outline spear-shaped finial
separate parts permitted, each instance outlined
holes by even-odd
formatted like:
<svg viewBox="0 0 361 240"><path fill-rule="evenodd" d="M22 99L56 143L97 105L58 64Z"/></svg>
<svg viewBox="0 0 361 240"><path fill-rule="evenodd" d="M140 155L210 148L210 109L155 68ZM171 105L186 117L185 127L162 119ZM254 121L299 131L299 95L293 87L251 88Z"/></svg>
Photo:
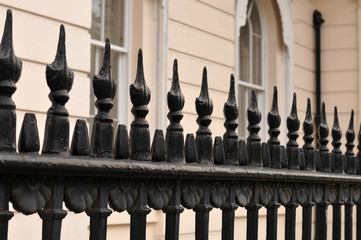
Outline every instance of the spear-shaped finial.
<svg viewBox="0 0 361 240"><path fill-rule="evenodd" d="M223 143L225 155L225 164L229 164L234 165L238 164L238 137L235 131L238 125L238 120L237 122L238 114L238 109L236 105L235 88L234 74L231 74L230 79L230 85L228 97L227 101L224 105L223 111L226 120L224 124L226 131L223 137Z"/></svg>
<svg viewBox="0 0 361 240"><path fill-rule="evenodd" d="M93 85L94 93L97 98L95 104L98 110L94 120L92 131L91 143L90 148L90 156L99 157L113 157L113 142L114 132L112 122L113 124L113 119L110 117L109 112L113 106L113 100L115 96L116 90L116 85L111 73L110 56L110 42L107 37L105 45L103 64L98 74L93 77Z"/></svg>
<svg viewBox="0 0 361 240"><path fill-rule="evenodd" d="M328 140L327 138L329 133L329 129L327 123L325 107L325 103L323 101L322 103L321 121L319 127L319 130L318 128L320 138L319 140L320 148L319 148L321 152L324 151L328 151L327 145L329 141Z"/></svg>
<svg viewBox="0 0 361 240"><path fill-rule="evenodd" d="M341 141L340 141L342 136L342 132L339 125L338 115L337 111L337 107L335 105L334 110L334 121L333 126L331 131L332 139L333 139L332 144L333 148L332 152L335 153L341 153L340 147L341 145Z"/></svg>
<svg viewBox="0 0 361 240"><path fill-rule="evenodd" d="M334 170L332 171L339 173L343 173L344 171L344 162L342 154L342 152L340 149L341 144L342 132L339 125L338 115L337 111L337 107L335 105L334 110L334 119L333 126L331 131L332 139L332 145L333 147L332 154L334 165Z"/></svg>
<svg viewBox="0 0 361 240"><path fill-rule="evenodd" d="M130 158L136 160L148 161L151 159L150 144L150 140L149 125L145 118L149 111L147 106L150 100L151 96L150 90L147 85L144 77L143 64L143 58L142 51L143 50L139 49L138 56L138 61L136 78L134 83L130 87L130 97L133 104L132 112L135 117L131 125L130 138Z"/></svg>
<svg viewBox="0 0 361 240"><path fill-rule="evenodd" d="M1 126L0 141L0 151L12 152L16 151L16 115L15 110L16 106L11 97L16 90L15 84L19 79L21 73L22 67L22 62L15 55L13 46L12 35L12 13L10 9L7 12L6 20L2 40L0 46L0 109L2 112L1 118L2 120Z"/></svg>
<svg viewBox="0 0 361 240"><path fill-rule="evenodd" d="M69 92L71 89L73 82L74 75L72 70L68 68L66 57L65 42L65 31L64 24L60 26L59 38L56 56L52 63L46 66L46 75L47 83L52 92L56 91L61 90Z"/></svg>
<svg viewBox="0 0 361 240"><path fill-rule="evenodd" d="M213 103L211 99L209 97L208 87L207 78L207 71L206 67L203 68L202 81L201 90L200 94L198 98L196 98L196 110L199 116L202 117L207 115L211 115L213 111Z"/></svg>
<svg viewBox="0 0 361 240"><path fill-rule="evenodd" d="M168 93L167 98L168 106L170 110L167 116L170 122L169 126L167 127L166 138L167 161L174 162L185 162L184 151L184 141L183 128L180 122L183 117L182 109L183 109L185 101L180 86L179 82L178 69L178 63L175 58L173 65L173 76L171 88Z"/></svg>
<svg viewBox="0 0 361 240"><path fill-rule="evenodd" d="M292 107L290 115L287 119L287 125L288 131L289 131L287 135L289 139L286 151L287 151L288 163L288 168L293 169L299 169L300 165L299 160L299 156L297 139L299 135L298 132L300 126L300 122L298 118L297 109L297 104L296 93L294 93Z"/></svg>
<svg viewBox="0 0 361 240"><path fill-rule="evenodd" d="M224 105L224 115L226 119L225 125L227 121L231 121L237 119L238 117L238 109L236 104L235 91L235 83L234 76L235 75L231 74L230 79L230 85L228 97L227 101ZM237 123L236 128L238 125ZM227 126L224 127L228 128L227 127Z"/></svg>
<svg viewBox="0 0 361 240"><path fill-rule="evenodd" d="M305 119L303 123L304 136L303 138L305 142L304 146L303 147L304 150L309 149L309 150L314 149L312 143L314 139L313 134L314 129L311 110L311 105L310 98L308 98L307 101L307 107Z"/></svg>
<svg viewBox="0 0 361 240"><path fill-rule="evenodd" d="M183 94L182 94L179 82L178 69L178 64L177 59L175 59L173 65L173 75L171 87L170 91L168 93L167 97L168 105L169 109L173 112L182 110L185 102Z"/></svg>
<svg viewBox="0 0 361 240"><path fill-rule="evenodd" d="M198 162L201 163L208 163L208 164L213 162L212 155L212 139L211 135L212 133L209 127L212 120L211 115L213 111L213 102L209 97L207 79L207 69L204 67L203 71L201 91L199 97L195 100L196 110L198 115L197 122L199 127L196 133L196 143L198 154Z"/></svg>
<svg viewBox="0 0 361 240"><path fill-rule="evenodd" d="M319 146L320 158L320 170L326 172L330 172L331 170L331 161L328 148L327 145L329 141L328 140L329 129L327 125L326 115L325 104L323 101L322 104L321 121L318 129L319 135L319 142L320 148Z"/></svg>
<svg viewBox="0 0 361 240"><path fill-rule="evenodd" d="M133 104L135 107L143 105L147 105L150 101L151 96L151 92L145 81L143 66L143 56L142 51L140 48L138 54L137 70L135 82L130 86L130 94L131 100Z"/></svg>
<svg viewBox="0 0 361 240"><path fill-rule="evenodd" d="M251 93L252 94L251 99L251 104L247 111L248 120L249 124L247 128L250 134L248 138L247 139L247 146L249 158L249 165L252 166L258 167L262 166L262 157L261 142L260 144L261 139L257 132L259 132L261 128L260 128L259 124L261 120L261 114L259 110L257 104L257 100L256 93L253 89Z"/></svg>
<svg viewBox="0 0 361 240"><path fill-rule="evenodd" d="M268 132L270 136L270 139L268 140L268 144L271 161L270 167L274 168L279 168L281 167L280 156L280 142L278 138L278 136L280 133L279 127L281 123L281 118L279 114L278 105L278 93L276 85L274 88L272 106L270 111L267 116L267 117L269 128Z"/></svg>
<svg viewBox="0 0 361 240"><path fill-rule="evenodd" d="M314 148L312 144L312 143L314 139L313 132L314 134L314 127L312 118L311 107L311 102L309 98L307 100L307 107L305 119L303 123L304 138L303 136L304 141L303 150L305 159L306 169L307 170L315 170L314 152Z"/></svg>
<svg viewBox="0 0 361 240"><path fill-rule="evenodd" d="M354 112L352 109L350 119L349 126L346 132L346 139L347 143L345 144L346 148L347 149L345 154L347 159L347 167L346 172L349 174L355 174L356 172L356 159L354 155L353 149L355 145L354 144L355 137L354 124Z"/></svg>
<svg viewBox="0 0 361 240"><path fill-rule="evenodd" d="M68 68L66 59L65 42L65 29L62 24L60 27L56 57L52 63L46 66L46 81L51 91L48 98L51 100L52 104L47 113L47 117L45 131L42 153L46 154L49 153L67 153L69 149L69 127L68 112L65 106L66 102L70 99L68 94L72 87L74 75L72 70Z"/></svg>
<svg viewBox="0 0 361 240"><path fill-rule="evenodd" d="M5 80L11 81L15 83L19 80L22 68L22 61L15 56L13 44L13 36L12 11L8 8L5 25L0 47L0 81ZM11 92L14 93L16 88Z"/></svg>

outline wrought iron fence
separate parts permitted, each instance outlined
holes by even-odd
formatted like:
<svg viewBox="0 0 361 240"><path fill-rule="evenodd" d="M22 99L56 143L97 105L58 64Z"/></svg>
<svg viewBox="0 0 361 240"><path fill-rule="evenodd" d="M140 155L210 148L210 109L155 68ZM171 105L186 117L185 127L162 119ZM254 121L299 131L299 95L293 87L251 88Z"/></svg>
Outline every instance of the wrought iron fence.
<svg viewBox="0 0 361 240"><path fill-rule="evenodd" d="M206 68L204 68L200 95L196 100L197 122L199 126L195 136L187 133L185 142L181 123L184 100L180 87L176 60L174 61L172 85L167 97L169 125L164 138L162 130L156 130L151 145L149 127L146 117L151 94L144 78L141 49L138 55L138 67L135 82L129 87L134 119L131 125L129 138L126 126L119 124L113 143L113 125L109 113L115 93L115 83L111 76L110 65L110 42L106 41L103 65L98 75L94 76L93 84L98 112L94 119L90 143L86 122L82 119L77 121L69 151L69 127L68 112L65 107L73 81L73 73L67 66L65 50L65 30L61 25L57 52L54 62L46 66L46 80L51 91L49 95L52 104L47 113L44 142L41 155L35 114L25 114L16 152L16 124L15 105L11 98L16 89L15 84L19 79L22 66L21 61L15 57L12 41L12 13L9 9L0 48L0 239L7 239L9 221L13 215L9 208L9 201L16 210L26 215L37 213L43 219L42 239L60 239L62 221L68 212L63 209L63 201L70 212L86 212L90 219L90 239L106 239L107 217L114 211L119 212L126 211L131 215L130 230L130 240L146 239L146 216L152 209L161 210L166 214L165 239L178 239L180 216L185 208L195 210L195 239L208 239L209 213L213 208L220 208L222 212L222 240L234 239L235 210L240 207L247 209L247 240L258 239L258 212L261 207L267 208L267 239L277 239L277 210L282 204L285 208L285 239L295 239L296 208L302 206L302 239L311 239L311 232L315 231L317 239L327 239L327 206L332 205L333 210L332 239L341 239L341 206L345 205L345 239L352 239L353 206L357 206L357 239L361 239L361 182L359 161L361 148L359 132L358 156L353 153L355 135L352 111L349 127L346 133L346 154L340 151L342 133L338 123L337 112L335 107L334 123L331 131L333 151L328 150L329 129L327 125L324 104L322 110L322 120L318 130L320 137L320 148L316 151L313 146L314 134L310 100L308 100L306 117L303 123L304 141L302 148L297 143L300 121L297 116L296 95L294 95L291 113L286 121L289 141L285 147L280 145L279 137L281 120L278 110L277 89L274 89L272 108L267 117L270 138L267 143L262 143L259 136L261 115L257 107L256 93L252 92L252 103L248 109L249 135L247 141L239 141L236 133L238 114L235 97L234 79L231 75L228 99L224 105L225 134L212 140L210 127L213 104L208 93ZM312 227L312 207L317 206L317 228Z"/></svg>

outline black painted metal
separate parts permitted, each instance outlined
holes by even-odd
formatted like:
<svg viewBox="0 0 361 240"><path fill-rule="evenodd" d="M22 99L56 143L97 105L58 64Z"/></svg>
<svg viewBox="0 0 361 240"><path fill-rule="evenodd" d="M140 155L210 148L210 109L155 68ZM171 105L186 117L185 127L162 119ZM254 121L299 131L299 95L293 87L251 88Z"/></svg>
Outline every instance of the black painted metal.
<svg viewBox="0 0 361 240"><path fill-rule="evenodd" d="M307 107L305 119L303 123L304 137L303 137L305 144L304 142L303 148L305 159L305 169L311 171L315 170L315 162L314 151L314 147L312 143L314 139L313 132L314 134L314 129L311 110L311 103L309 97L307 100Z"/></svg>
<svg viewBox="0 0 361 240"><path fill-rule="evenodd" d="M316 128L317 130L319 126L321 121L321 26L324 22L324 21L320 12L316 10L315 10L313 14L313 22L315 30L315 48L316 78L316 114L315 118ZM319 136L320 135L316 134L316 141L318 145Z"/></svg>
<svg viewBox="0 0 361 240"><path fill-rule="evenodd" d="M209 96L208 90L207 75L207 70L204 66L203 72L202 79L201 91L199 96L195 102L196 110L198 115L197 122L199 127L196 133L196 147L198 155L198 163L211 164L213 163L212 152L212 133L209 127L212 120L211 115L213 111L213 103Z"/></svg>
<svg viewBox="0 0 361 240"><path fill-rule="evenodd" d="M180 122L182 120L183 116L182 110L184 106L185 100L180 88L178 72L178 63L175 58L173 65L173 76L171 88L167 96L167 100L168 106L170 110L167 116L170 122L169 126L167 128L166 138L167 154L167 161L172 162L185 162L184 149L184 141L183 128Z"/></svg>
<svg viewBox="0 0 361 240"><path fill-rule="evenodd" d="M184 210L184 208L180 206L181 202L181 181L176 181L173 190L172 198L171 199L168 206L163 209L163 212L166 213L166 222L165 239L170 240L178 240L179 238L179 233L180 215Z"/></svg>
<svg viewBox="0 0 361 240"><path fill-rule="evenodd" d="M287 119L287 125L288 131L289 131L287 135L289 139L287 145L288 167L290 169L299 170L300 168L299 156L299 152L297 140L298 136L298 131L300 124L297 113L296 99L296 95L294 92L292 107L290 115Z"/></svg>
<svg viewBox="0 0 361 240"><path fill-rule="evenodd" d="M273 186L273 190L271 186L270 188L271 188L272 197L266 206L265 206L267 210L267 219L266 238L268 240L275 240L277 239L277 235L278 211L279 206L281 205L278 200L278 195L279 195L277 186Z"/></svg>
<svg viewBox="0 0 361 240"><path fill-rule="evenodd" d="M235 185L234 183L230 183L229 193L227 199L223 205L221 206L222 212L222 240L233 240L234 238L234 227L235 215L235 211L238 207L236 203L235 202Z"/></svg>
<svg viewBox="0 0 361 240"><path fill-rule="evenodd" d="M225 155L225 165L239 165L238 158L238 149L239 147L238 142L238 138L237 134L235 130L238 125L238 109L236 103L234 75L233 77L233 73L230 78L230 86L229 93L227 101L224 105L223 111L226 120L224 124L226 131L223 136L223 143Z"/></svg>
<svg viewBox="0 0 361 240"><path fill-rule="evenodd" d="M113 122L112 118L109 116L109 112L113 106L112 100L114 99L116 90L115 82L111 75L110 56L110 43L109 39L106 39L103 64L98 74L93 77L93 85L94 93L97 98L95 104L98 110L98 112L94 118L90 148L90 156L95 157L113 157Z"/></svg>
<svg viewBox="0 0 361 240"><path fill-rule="evenodd" d="M62 219L67 215L62 203L71 211L77 213L86 212L90 218L90 239L106 239L107 217L113 212L107 206L118 212L127 211L131 217L130 236L132 240L146 240L146 218L151 209L162 210L166 215L165 239L179 240L180 215L184 207L194 210L196 219L195 234L196 239L208 239L210 211L214 208L222 209L222 239L232 240L235 236L235 210L239 207L247 209L247 239L258 239L258 212L261 207L267 208L267 239L277 239L278 206L286 207L285 239L296 239L296 209L300 204L303 208L302 239L311 239L312 225L312 206L317 205L316 239L327 239L327 205L333 204L333 239L341 239L341 207L345 204L345 239L352 239L352 206L357 205L357 239L361 239L361 181L359 161L361 157L361 130L358 134L357 158L353 151L355 137L353 111L346 135L346 154L340 151L342 135L339 125L336 107L332 133L332 154L328 149L328 130L324 103L322 109L322 120L319 126L319 151L312 146L314 130L311 112L311 103L308 98L306 116L303 123L304 145L300 149L297 141L300 122L297 115L295 94L291 113L286 122L289 140L285 149L279 141L281 119L278 110L277 88L274 89L272 108L268 114L269 140L262 143L259 135L261 115L257 105L256 93L252 91L252 100L248 109L249 135L247 141L239 140L235 130L237 126L238 112L236 104L234 76L231 75L228 99L224 105L225 129L224 137L216 136L213 145L210 127L213 104L208 92L206 68L204 68L200 95L196 100L197 122L199 126L196 136L188 133L184 142L183 126L179 123L183 117L182 111L185 100L180 88L177 61L174 61L172 86L168 94L169 122L165 138L161 130L155 130L151 147L149 125L145 118L148 113L148 104L150 100L150 91L145 82L142 61L142 50L138 55L138 67L135 83L130 86L130 95L133 105L132 112L134 116L129 135L126 125L118 125L116 138L113 143L113 121L109 114L115 93L115 83L111 76L110 65L110 41L106 41L103 65L98 75L94 76L93 84L98 112L95 116L90 145L86 121L77 120L69 152L69 119L65 104L68 100L73 78L71 70L67 67L65 51L65 30L61 25L57 54L54 62L47 66L46 78L51 91L49 95L52 105L48 112L42 154L38 154L40 145L35 114L25 114L18 144L19 153L16 153L15 129L16 125L15 105L11 98L20 75L21 61L15 57L12 42L11 11L8 11L4 35L0 47L0 232L0 239L7 239L8 222L14 214L9 211L9 200L15 209L25 215L38 213L43 220L43 239L60 239Z"/></svg>
<svg viewBox="0 0 361 240"><path fill-rule="evenodd" d="M209 213L212 209L213 208L211 204L210 203L210 184L207 182L202 182L203 188L203 195L198 205L197 204L193 210L194 210L196 214L195 219L195 239L198 240L208 240L209 234L208 236L209 230Z"/></svg>
<svg viewBox="0 0 361 240"><path fill-rule="evenodd" d="M149 125L145 118L149 111L147 106L150 101L151 95L150 90L147 85L144 77L143 64L143 58L142 51L140 48L138 55L138 61L136 78L134 83L130 87L130 95L131 101L133 105L132 112L134 116L134 119L131 125L130 136L130 158L136 160L146 161L150 161L151 157L150 150L150 138Z"/></svg>
<svg viewBox="0 0 361 240"><path fill-rule="evenodd" d="M64 104L69 100L69 92L71 89L73 83L74 73L68 68L66 59L65 38L65 29L63 25L61 25L60 29L58 45L56 56L54 62L46 66L46 75L47 83L51 91L48 98L51 100L52 104L47 113L46 125L45 126L44 142L42 150L42 154L59 153L67 153L69 150L69 120L68 118L69 114Z"/></svg>
<svg viewBox="0 0 361 240"><path fill-rule="evenodd" d="M17 89L15 85L18 81L20 77L22 68L22 61L15 56L13 44L12 27L12 12L9 8L7 11L5 26L0 46L0 95L1 99L0 118L1 123L0 132L0 151L11 152L16 152L16 115L15 110L16 106L11 97Z"/></svg>
<svg viewBox="0 0 361 240"><path fill-rule="evenodd" d="M268 143L270 155L271 160L270 167L275 168L281 168L280 156L281 152L280 147L280 142L277 136L281 133L280 132L279 128L281 123L281 118L279 114L278 107L278 100L277 87L274 87L272 106L271 110L268 114L267 120L268 120L269 129L268 132L270 136L270 138L267 143Z"/></svg>
<svg viewBox="0 0 361 240"><path fill-rule="evenodd" d="M247 153L249 160L248 164L251 166L255 167L259 167L263 166L262 161L262 156L261 139L258 133L260 131L260 127L259 124L261 120L261 114L258 108L256 94L254 90L252 90L251 94L252 94L250 107L247 110L247 115L249 124L247 128L250 134L248 138L247 139Z"/></svg>

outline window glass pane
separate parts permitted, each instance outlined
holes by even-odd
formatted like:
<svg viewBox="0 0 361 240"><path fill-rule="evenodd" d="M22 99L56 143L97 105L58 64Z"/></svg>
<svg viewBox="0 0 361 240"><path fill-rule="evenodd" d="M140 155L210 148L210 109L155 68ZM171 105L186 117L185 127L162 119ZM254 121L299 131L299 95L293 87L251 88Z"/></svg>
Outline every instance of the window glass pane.
<svg viewBox="0 0 361 240"><path fill-rule="evenodd" d="M252 33L254 33L258 35L261 35L261 28L260 17L257 6L258 5L254 4L250 17L250 21L252 22Z"/></svg>
<svg viewBox="0 0 361 240"><path fill-rule="evenodd" d="M240 29L240 63L240 80L243 81L250 82L250 41L249 43L250 37L249 26L248 21L245 26Z"/></svg>
<svg viewBox="0 0 361 240"><path fill-rule="evenodd" d="M123 38L123 29L124 23L123 25L124 4L124 0L105 0L105 27L104 32L106 37L110 38L110 42L115 45L122 46L124 41Z"/></svg>
<svg viewBox="0 0 361 240"><path fill-rule="evenodd" d="M124 0L92 0L92 22L90 32L92 40L93 39L101 41L105 41L105 38L109 38L112 45L124 46ZM104 16L102 17L103 11L102 7L105 3ZM102 25L102 18L104 19L104 25ZM102 34L104 34L104 39L102 39Z"/></svg>
<svg viewBox="0 0 361 240"><path fill-rule="evenodd" d="M90 32L91 36L92 39L101 40L101 0L92 0L92 20Z"/></svg>
<svg viewBox="0 0 361 240"><path fill-rule="evenodd" d="M262 54L261 56L262 50L262 39L257 36L253 36L252 39L252 83L257 85L262 86L262 77L261 73L262 69Z"/></svg>
<svg viewBox="0 0 361 240"><path fill-rule="evenodd" d="M239 122L238 130L238 134L240 139L246 139L247 135L247 122L248 124L247 118L248 98L248 88L243 86L238 85L238 97L239 115L239 119L238 124Z"/></svg>

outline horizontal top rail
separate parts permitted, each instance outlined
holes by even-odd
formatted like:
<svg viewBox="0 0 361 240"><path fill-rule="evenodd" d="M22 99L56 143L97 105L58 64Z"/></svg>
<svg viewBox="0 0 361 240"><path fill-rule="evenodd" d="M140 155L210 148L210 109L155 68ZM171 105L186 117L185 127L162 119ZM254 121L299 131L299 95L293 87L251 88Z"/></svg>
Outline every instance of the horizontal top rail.
<svg viewBox="0 0 361 240"><path fill-rule="evenodd" d="M210 165L193 163L177 163L165 162L159 163L142 161L102 159L74 156L70 156L66 157L57 155L41 155L0 153L0 173L5 174L24 174L36 176L37 175L90 177L88 176L98 177L123 178L135 178L139 177L153 179L188 179L197 178L197 180L224 180L247 181L297 182L328 183L339 183L343 182L352 183L361 183L361 176L345 174L314 171L308 171L284 169L278 169L243 166Z"/></svg>

